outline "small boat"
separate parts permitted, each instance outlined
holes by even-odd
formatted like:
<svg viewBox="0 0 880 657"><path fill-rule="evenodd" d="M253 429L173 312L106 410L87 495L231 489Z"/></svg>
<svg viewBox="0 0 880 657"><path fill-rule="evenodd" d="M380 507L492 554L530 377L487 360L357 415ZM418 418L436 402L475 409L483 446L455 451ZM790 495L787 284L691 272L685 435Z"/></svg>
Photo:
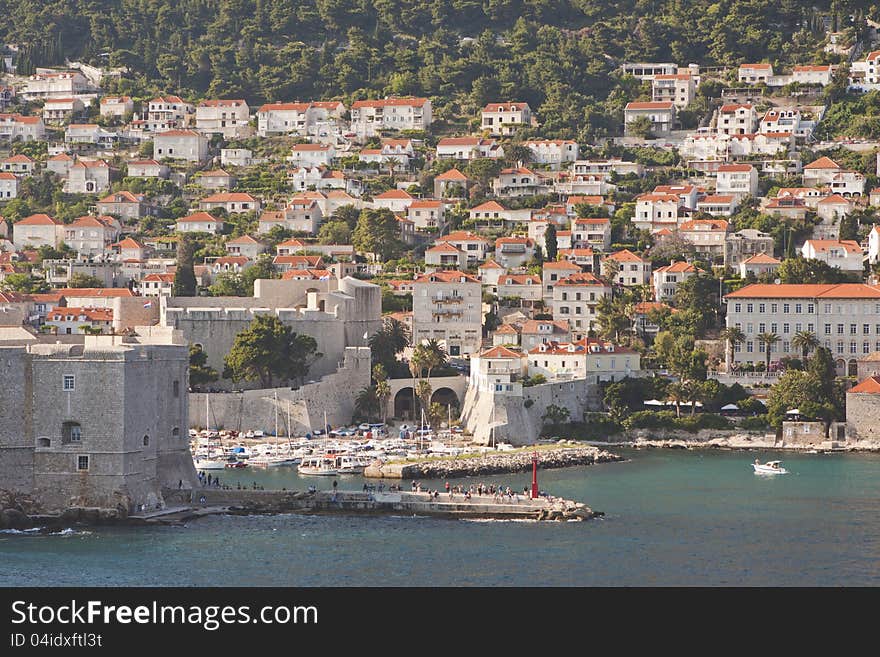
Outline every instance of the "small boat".
<svg viewBox="0 0 880 657"><path fill-rule="evenodd" d="M366 464L362 463L357 457L343 454L336 456L335 463L338 474L363 474Z"/></svg>
<svg viewBox="0 0 880 657"><path fill-rule="evenodd" d="M336 456L320 456L318 457L308 457L302 460L298 468L298 473L305 475L330 476L335 476L339 474L336 464Z"/></svg>
<svg viewBox="0 0 880 657"><path fill-rule="evenodd" d="M225 468L230 468L235 469L248 467L247 463L243 461L230 461L225 464Z"/></svg>
<svg viewBox="0 0 880 657"><path fill-rule="evenodd" d="M781 461L769 461L763 465L756 459L755 463L752 464L755 474L786 474L789 472L784 468L782 466Z"/></svg>

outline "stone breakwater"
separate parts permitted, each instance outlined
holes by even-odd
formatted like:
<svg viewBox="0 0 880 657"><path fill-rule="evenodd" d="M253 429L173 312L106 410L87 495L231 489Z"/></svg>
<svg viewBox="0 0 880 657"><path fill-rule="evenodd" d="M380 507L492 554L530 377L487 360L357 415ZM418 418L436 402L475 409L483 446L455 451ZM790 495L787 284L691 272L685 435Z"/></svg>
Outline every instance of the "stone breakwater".
<svg viewBox="0 0 880 657"><path fill-rule="evenodd" d="M436 479L474 477L528 471L532 469L532 450L511 453L486 454L478 457L458 458L425 461L377 463L369 465L364 473L364 477L375 478L414 479ZM541 449L538 453L538 469L551 469L625 460L617 455L592 446L562 447L551 450Z"/></svg>

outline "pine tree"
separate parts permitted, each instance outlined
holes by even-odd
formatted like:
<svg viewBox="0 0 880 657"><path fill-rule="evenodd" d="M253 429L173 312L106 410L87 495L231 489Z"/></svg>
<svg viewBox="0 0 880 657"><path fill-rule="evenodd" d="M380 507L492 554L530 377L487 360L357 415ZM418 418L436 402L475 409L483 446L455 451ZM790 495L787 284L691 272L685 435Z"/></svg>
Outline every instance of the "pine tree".
<svg viewBox="0 0 880 657"><path fill-rule="evenodd" d="M549 223L545 232L544 238L546 250L546 257L547 261L555 261L557 257L558 248L556 224Z"/></svg>
<svg viewBox="0 0 880 657"><path fill-rule="evenodd" d="M173 290L173 296L196 296L196 280L194 272L193 257L195 246L191 237L185 234L178 246L178 255Z"/></svg>

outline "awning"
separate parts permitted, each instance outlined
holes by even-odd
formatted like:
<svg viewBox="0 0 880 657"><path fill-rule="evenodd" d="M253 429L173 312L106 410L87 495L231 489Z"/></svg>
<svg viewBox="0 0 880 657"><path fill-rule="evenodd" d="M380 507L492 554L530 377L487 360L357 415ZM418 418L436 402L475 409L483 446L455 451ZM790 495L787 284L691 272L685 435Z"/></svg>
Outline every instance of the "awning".
<svg viewBox="0 0 880 657"><path fill-rule="evenodd" d="M723 406L720 410L724 411L727 410L740 410L738 406L735 404L730 404Z"/></svg>

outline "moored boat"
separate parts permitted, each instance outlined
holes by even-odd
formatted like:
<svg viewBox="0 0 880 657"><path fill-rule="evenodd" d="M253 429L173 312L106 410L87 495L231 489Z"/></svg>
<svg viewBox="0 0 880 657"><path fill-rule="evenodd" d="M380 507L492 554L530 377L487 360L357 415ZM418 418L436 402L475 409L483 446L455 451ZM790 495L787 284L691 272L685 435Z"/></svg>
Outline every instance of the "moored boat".
<svg viewBox="0 0 880 657"><path fill-rule="evenodd" d="M299 474L307 475L328 476L335 476L339 474L336 464L336 456L318 456L316 457L310 457L303 459L298 468Z"/></svg>

